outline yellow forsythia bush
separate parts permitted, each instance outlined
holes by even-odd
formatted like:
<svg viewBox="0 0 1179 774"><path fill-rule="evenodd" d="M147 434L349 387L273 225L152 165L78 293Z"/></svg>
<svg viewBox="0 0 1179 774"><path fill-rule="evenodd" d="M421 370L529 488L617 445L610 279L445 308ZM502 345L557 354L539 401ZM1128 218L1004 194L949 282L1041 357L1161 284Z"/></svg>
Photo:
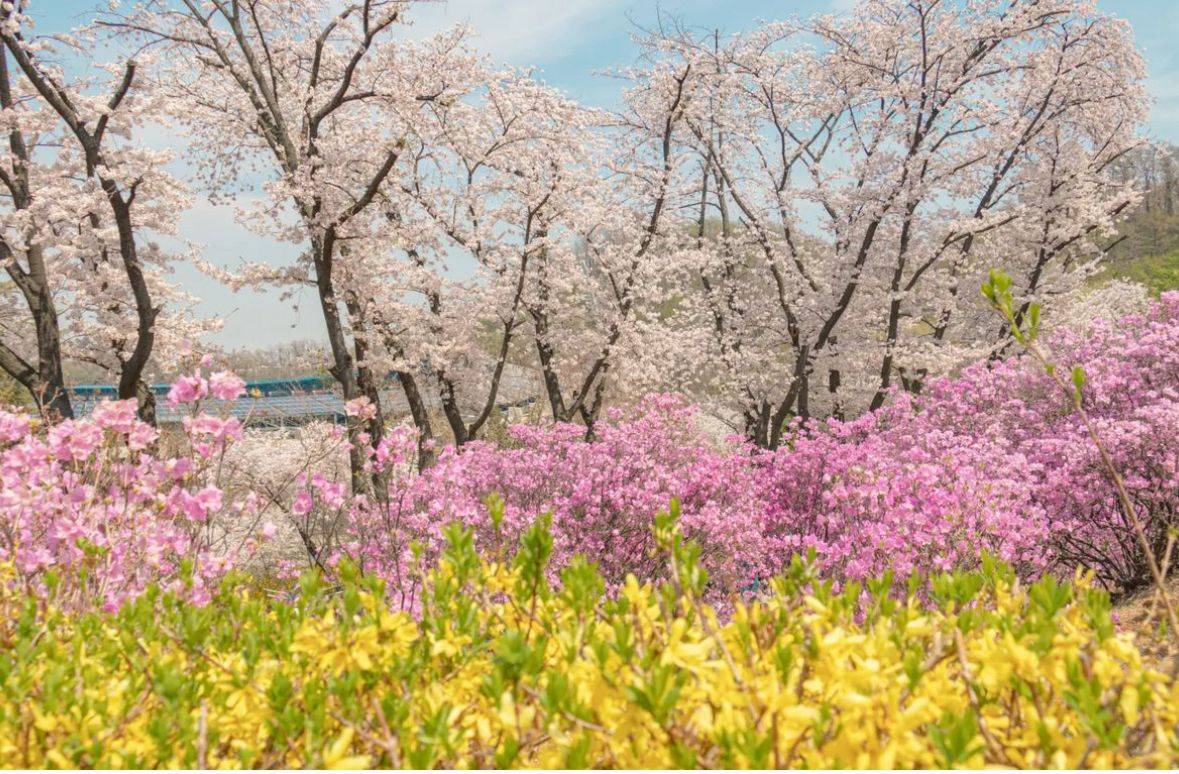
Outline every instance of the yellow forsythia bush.
<svg viewBox="0 0 1179 774"><path fill-rule="evenodd" d="M0 762L7 766L224 767L509 766L723 767L1064 766L1172 766L1179 761L1179 686L1145 664L1130 638L1113 632L1108 597L1081 577L1072 585L1048 579L1024 588L1007 568L984 558L980 572L931 577L898 596L891 578L834 592L799 560L786 576L720 615L699 600L707 582L692 546L682 543L673 517L662 516L655 531L668 557L668 581L658 586L629 584L611 595L591 565L577 560L554 583L546 564L552 543L543 521L526 533L514 558L481 561L468 534L452 528L445 558L425 579L413 614L391 610L378 583L347 570L337 586L307 575L293 603L261 597L232 580L203 608L152 591L115 614L68 615L55 611L50 598L5 590L0 600Z"/></svg>

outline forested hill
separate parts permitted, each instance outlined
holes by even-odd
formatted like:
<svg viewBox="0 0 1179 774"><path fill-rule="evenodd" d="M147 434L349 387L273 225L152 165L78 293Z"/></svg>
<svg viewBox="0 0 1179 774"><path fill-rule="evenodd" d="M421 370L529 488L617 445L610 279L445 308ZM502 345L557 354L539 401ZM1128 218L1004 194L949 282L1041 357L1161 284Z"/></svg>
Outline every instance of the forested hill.
<svg viewBox="0 0 1179 774"><path fill-rule="evenodd" d="M1179 289L1179 173L1179 149L1169 143L1155 143L1127 156L1119 166L1117 175L1124 180L1136 180L1145 192L1141 205L1120 226L1116 241L1109 251L1109 267L1100 277L1120 277L1144 284L1155 294L1167 290Z"/></svg>

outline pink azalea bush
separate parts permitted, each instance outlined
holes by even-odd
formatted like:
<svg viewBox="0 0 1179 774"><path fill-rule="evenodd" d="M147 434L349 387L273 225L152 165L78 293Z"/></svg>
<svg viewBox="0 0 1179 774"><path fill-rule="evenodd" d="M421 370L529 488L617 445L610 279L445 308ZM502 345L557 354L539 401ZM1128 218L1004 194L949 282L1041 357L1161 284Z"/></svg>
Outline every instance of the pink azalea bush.
<svg viewBox="0 0 1179 774"><path fill-rule="evenodd" d="M664 570L651 549L649 520L674 497L681 501L685 530L699 542L718 593L754 588L798 554L814 550L820 567L836 579L865 579L891 569L899 581L909 574L975 565L984 550L1009 562L1025 577L1087 567L1112 589L1130 589L1146 582L1145 565L1093 446L1063 397L1033 360L1016 356L974 365L956 378L933 381L920 396L897 394L887 407L854 420L796 424L788 447L769 453L732 441L720 444L697 431L693 410L673 396L650 396L637 412L613 414L594 442L583 442L578 426L515 427L510 449L479 442L443 452L434 468L414 473L412 436L404 430L393 433L371 454L374 469L386 476L387 498L347 500L314 481L299 496L298 509L305 518L323 508L343 529L328 561L347 556L398 583L417 546L431 554L444 524L458 520L473 528L484 550L501 551L538 513L551 512L557 562L581 551L600 564L606 577L617 584L629 571L648 579ZM1179 294L1166 294L1147 313L1099 326L1086 336L1060 336L1054 344L1063 367L1082 363L1089 376L1084 398L1149 524L1156 552L1162 557L1175 516L1179 423ZM486 502L490 496L503 497L503 523L491 523Z"/></svg>
<svg viewBox="0 0 1179 774"><path fill-rule="evenodd" d="M831 573L841 577L866 578L889 568L900 573L971 565L984 548L1008 561L1027 578L1048 571L1069 573L1079 566L1092 570L1112 590L1130 589L1149 583L1146 564L1095 448L1065 396L1033 359L1018 356L976 363L957 377L933 381L920 396L898 395L884 409L852 421L815 424L800 429L790 449L760 457L767 531L786 538L794 550L814 547ZM1113 324L1100 322L1084 335L1062 334L1052 344L1061 368L1081 365L1087 375L1082 398L1144 518L1157 556L1166 555L1168 531L1175 526L1179 435L1179 293L1167 293L1142 315L1131 315Z"/></svg>
<svg viewBox="0 0 1179 774"><path fill-rule="evenodd" d="M180 379L169 397L175 403L192 403L193 413L184 420L178 453L162 455L160 432L137 418L135 400L100 402L87 419L69 420L47 427L37 418L21 412L0 410L0 561L12 562L22 583L34 592L52 581L60 586L57 599L80 606L96 604L111 610L155 581L198 602L206 600L212 584L232 565L236 557L254 545L252 539L235 541L221 523L230 517L240 522L256 511L255 499L248 494L236 499L223 490L217 474L223 453L242 431L236 419L200 414L198 400L209 392L208 382L198 372ZM241 394L241 383L214 374L213 395L232 398Z"/></svg>
<svg viewBox="0 0 1179 774"><path fill-rule="evenodd" d="M612 412L589 443L576 425L515 426L505 447L479 441L441 451L434 467L417 472L415 438L408 428L391 428L367 454L372 491L351 493L344 465L319 464L346 455L347 435L335 427L315 454L276 477L226 483L223 473L240 469L229 452L243 435L237 420L201 412L203 399L233 400L245 387L234 374L193 372L176 381L168 400L189 406L178 453L162 455L157 431L136 419L133 402L101 403L90 418L47 426L21 412L0 411L0 561L11 561L29 586L44 585L51 574L74 585L76 599L113 607L157 579L196 598L258 539L274 539L279 528L270 521L282 509L311 562L329 571L345 557L386 578L403 605L414 605L411 565L436 558L444 525L458 520L472 529L481 551L506 556L521 531L542 513L551 514L556 569L576 553L587 554L615 586L630 572L646 580L666 572L649 531L653 516L678 498L685 533L699 544L715 597L754 591L800 553L814 552L820 569L836 580L860 580L891 570L899 583L909 574L973 566L985 550L1012 564L1024 578L1088 567L1111 589L1126 590L1146 583L1144 560L1092 443L1063 396L1033 360L1016 356L972 365L957 377L932 381L920 395L898 394L881 410L850 421L794 423L786 446L772 453L701 432L693 408L674 395L653 395L633 410ZM1179 461L1179 294L1166 294L1145 313L1052 342L1060 367L1084 366L1083 400L1144 519L1157 555L1166 558L1174 537ZM362 400L347 407L358 417L370 409ZM265 443L250 454L267 455Z"/></svg>
<svg viewBox="0 0 1179 774"><path fill-rule="evenodd" d="M1037 462L1014 458L1002 443L976 438L951 426L939 426L907 396L899 396L890 407L848 423L835 421L800 428L790 449L756 455L764 514L763 529L774 538L779 558L814 550L822 567L834 577L864 580L891 569L899 580L915 572L940 571L975 565L984 550L998 556L1029 577L1045 570L1049 560L1044 548L1047 535L1045 512L1036 497Z"/></svg>
<svg viewBox="0 0 1179 774"><path fill-rule="evenodd" d="M756 589L799 554L814 550L819 566L835 579L865 579L892 568L900 580L910 573L973 566L984 549L1004 558L1029 577L1049 568L1047 519L1025 468L1021 474L1003 475L1011 451L999 443L982 443L966 434L932 428L912 401L901 399L886 411L847 423L836 422L799 428L792 449L762 452L733 439L717 444L698 431L693 409L674 396L652 396L632 415L616 413L592 443L580 440L583 429L572 425L512 428L512 449L480 443L444 450L435 466L418 475L410 464L415 442L408 431L389 438L373 455L376 469L391 463L387 502L335 500L328 504L321 481L303 489L295 504L303 515L320 507L345 527L334 558L346 557L382 574L398 589L416 545L434 555L445 524L458 520L472 529L482 550L504 552L539 513L551 513L556 565L581 552L598 563L607 581L618 585L629 572L645 579L659 577L666 569L651 540L651 516L679 500L683 529L699 544L717 596ZM489 497L502 498L502 523L494 524L487 514Z"/></svg>
<svg viewBox="0 0 1179 774"><path fill-rule="evenodd" d="M921 401L929 426L954 427L980 444L997 444L1008 452L1006 466L994 477L1022 475L1041 510L1047 535L1042 549L1050 566L1063 570L1081 565L1092 570L1110 588L1127 589L1150 583L1146 564L1095 447L1062 395L1041 368L1020 358L973 365L958 379L935 382ZM1179 479L1179 292L1164 293L1145 313L1130 315L1112 323L1100 321L1083 334L1063 332L1051 343L1055 361L1061 369L1079 365L1084 368L1083 402L1127 487L1160 562L1168 555L1169 537L1177 526Z"/></svg>
<svg viewBox="0 0 1179 774"><path fill-rule="evenodd" d="M614 411L594 442L582 442L583 427L560 424L544 427L518 426L511 429L512 444L504 449L483 441L443 450L434 466L418 475L411 464L416 440L407 429L388 435L373 454L374 468L388 475L388 500L378 503L352 501L337 557L346 556L396 582L411 560L414 541L432 557L440 545L443 526L458 520L473 530L478 546L490 553L511 551L520 532L542 514L551 513L555 555L564 559L583 552L597 562L607 582L618 584L631 572L645 579L659 575L665 568L650 531L653 517L677 497L682 504L682 528L700 544L713 575L735 584L773 571L762 541L756 472L747 454L714 447L695 429L694 410L675 395L650 396L639 412ZM312 482L296 500L297 509L303 513L328 501L327 482ZM489 517L488 497L502 498L502 522L495 524ZM345 502L338 497L323 510L332 515Z"/></svg>

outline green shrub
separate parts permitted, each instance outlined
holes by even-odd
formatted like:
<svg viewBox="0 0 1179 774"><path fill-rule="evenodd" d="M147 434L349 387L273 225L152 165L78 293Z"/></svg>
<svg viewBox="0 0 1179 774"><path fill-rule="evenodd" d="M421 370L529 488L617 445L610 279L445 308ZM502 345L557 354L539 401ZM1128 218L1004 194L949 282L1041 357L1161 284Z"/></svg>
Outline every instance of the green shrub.
<svg viewBox="0 0 1179 774"><path fill-rule="evenodd" d="M452 527L445 557L423 582L420 610L390 610L378 582L346 570L337 589L308 574L294 603L260 597L233 579L203 608L153 590L114 615L69 616L5 583L0 600L0 759L9 766L216 767L517 766L716 767L1085 766L1173 766L1178 759L1179 689L1173 680L1146 666L1131 639L1113 631L1108 597L1084 579L1020 586L1009 569L984 557L981 571L913 581L905 598L890 597L891 578L834 590L799 561L760 598L719 614L699 600L707 578L669 516L655 526L674 581L655 587L631 581L612 596L591 564L576 559L553 585L545 568L553 542L543 521L526 533L515 556L496 563L478 558L470 534Z"/></svg>

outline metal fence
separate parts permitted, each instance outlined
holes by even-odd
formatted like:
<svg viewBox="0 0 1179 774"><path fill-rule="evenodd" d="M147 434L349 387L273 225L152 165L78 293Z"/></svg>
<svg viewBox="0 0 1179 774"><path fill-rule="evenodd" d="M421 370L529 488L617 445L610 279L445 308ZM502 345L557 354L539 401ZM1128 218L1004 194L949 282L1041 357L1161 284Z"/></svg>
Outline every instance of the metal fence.
<svg viewBox="0 0 1179 774"><path fill-rule="evenodd" d="M292 378L246 381L246 395L233 401L205 400L205 406L210 413L221 415L227 412L249 426L295 426L314 421L345 422L345 406L336 382L328 377L299 377ZM500 390L501 399L497 405L502 409L531 403L535 398L528 373L522 369L515 373L506 373ZM82 417L90 414L99 401L118 399L117 387L91 384L70 387L69 392L75 415ZM180 423L188 413L187 407L170 405L165 398L171 386L157 383L150 388L157 398L157 421L163 425ZM382 405L389 415L408 414L408 405L400 389L394 386L381 392Z"/></svg>

